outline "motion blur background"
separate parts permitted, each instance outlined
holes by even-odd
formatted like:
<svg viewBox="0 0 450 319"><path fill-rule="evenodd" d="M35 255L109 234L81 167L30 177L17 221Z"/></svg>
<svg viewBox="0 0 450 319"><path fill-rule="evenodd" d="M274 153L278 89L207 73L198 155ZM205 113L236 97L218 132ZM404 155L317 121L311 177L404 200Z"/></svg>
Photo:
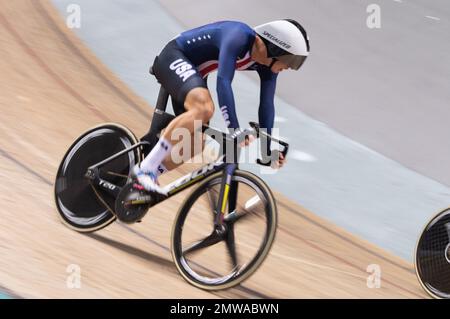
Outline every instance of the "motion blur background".
<svg viewBox="0 0 450 319"><path fill-rule="evenodd" d="M2 76L0 158L3 190L21 182L24 175L39 179L28 184L49 189L38 191L29 187L1 193L2 201L8 203L2 209L0 252L7 257L0 261L0 283L11 296L30 297L212 297L206 293L187 286L171 271L161 274L160 268L172 268L164 240L155 245L154 241L170 231L170 221L148 215L147 222L132 229L116 226L86 239L65 229L52 233L55 228L61 228L52 205L51 187L58 162L73 139L88 127L109 120L124 123L140 135L147 130L159 88L155 79L148 74L149 67L163 46L183 30L218 20L240 20L252 26L280 18L293 18L302 23L310 35L311 55L299 72L284 72L279 76L276 101L276 124L282 137L292 145L288 165L275 174L263 174L264 178L277 193L277 198L293 211L302 212L303 220L282 211L281 234L289 224L303 238L297 238L298 246L281 235L267 264L245 285L254 292L234 290L217 297L259 297L256 292L268 297L424 297L414 278L412 266L414 247L420 231L428 219L450 203L449 135L450 63L449 29L450 6L446 0L382 0L376 1L354 0L213 1L149 0L90 0L14 1L0 0L0 47ZM237 72L233 85L240 123L256 120L259 95L258 79L250 72ZM83 270L96 268L94 279L79 291L66 291L64 264L80 264ZM110 262L100 267L94 250L101 245L108 245L122 254L111 251L104 258L118 262L112 273L133 263L134 271L128 271L128 286L109 280ZM368 289L366 266L379 263L388 278L380 290ZM367 22L372 13L367 8L376 3L380 10L380 28L369 28ZM68 28L73 3L81 9L81 28ZM296 281L280 274L287 255ZM141 239L140 248L134 239L124 244L124 231ZM107 117L93 118L85 106L103 112ZM212 125L224 129L220 112L216 112ZM50 230L33 239L31 233L43 225ZM208 83L215 98L215 74ZM268 282L278 282L279 289L272 293ZM261 174L258 166L246 164L245 168ZM48 257L44 244L58 252ZM158 233L149 233L147 229L159 227ZM24 257L28 250L33 252L33 258ZM29 201L41 201L37 208ZM156 251L147 252L152 243ZM59 248L54 242L62 237ZM157 286L160 280L168 287ZM53 257L55 265L47 266Z"/></svg>

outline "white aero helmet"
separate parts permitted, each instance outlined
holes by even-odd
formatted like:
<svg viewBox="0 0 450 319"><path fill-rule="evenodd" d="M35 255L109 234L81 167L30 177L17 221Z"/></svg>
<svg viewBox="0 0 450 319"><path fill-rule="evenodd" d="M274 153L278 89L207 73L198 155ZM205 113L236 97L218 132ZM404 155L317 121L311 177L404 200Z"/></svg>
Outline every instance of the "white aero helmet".
<svg viewBox="0 0 450 319"><path fill-rule="evenodd" d="M278 20L260 25L254 28L255 32L259 35L266 45L268 57L284 62L291 68L297 70L301 67L310 51L309 38L305 30L297 21L290 19L285 19L283 20Z"/></svg>

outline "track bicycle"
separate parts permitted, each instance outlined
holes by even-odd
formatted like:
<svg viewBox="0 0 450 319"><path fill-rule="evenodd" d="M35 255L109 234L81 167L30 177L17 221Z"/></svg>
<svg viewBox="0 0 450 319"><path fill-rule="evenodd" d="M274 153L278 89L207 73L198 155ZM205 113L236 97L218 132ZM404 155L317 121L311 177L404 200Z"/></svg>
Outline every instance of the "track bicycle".
<svg viewBox="0 0 450 319"><path fill-rule="evenodd" d="M202 131L220 143L219 158L165 186L167 196L147 192L129 178L133 166L141 161L158 140L162 130L175 116L165 112L169 95L161 86L149 133L139 140L129 129L122 125L111 123L102 124L87 131L77 138L65 154L57 171L54 192L56 207L63 223L72 229L82 233L98 231L117 220L129 224L140 222L151 208L189 188L194 187L190 194L186 196L174 220L171 238L171 252L176 267L182 276L191 284L202 289L215 290L230 288L240 283L254 273L267 257L275 237L277 225L277 208L275 199L270 189L262 179L254 174L239 169L239 144L243 139L203 125ZM280 152L286 157L289 145L285 142L271 136L259 128L258 124L250 123L249 133L260 139L261 144L277 142L282 150L272 152L272 157L257 160L258 164L269 166L271 158L279 158L276 152ZM227 150L231 148L235 150L230 159Z"/></svg>

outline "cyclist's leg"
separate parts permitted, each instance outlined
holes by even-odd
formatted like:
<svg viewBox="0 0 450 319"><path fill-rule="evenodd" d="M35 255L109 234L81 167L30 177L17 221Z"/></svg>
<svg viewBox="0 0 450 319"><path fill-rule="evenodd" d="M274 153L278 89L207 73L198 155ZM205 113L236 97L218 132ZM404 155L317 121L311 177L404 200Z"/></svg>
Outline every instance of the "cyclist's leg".
<svg viewBox="0 0 450 319"><path fill-rule="evenodd" d="M199 132L197 133L193 133L188 137L184 136L182 137L188 139L188 141L183 141L179 143L174 146L171 153L176 155L178 157L172 156L167 156L164 160L162 164L159 169L161 174L167 171L170 171L178 167L187 161L202 153L204 149L205 145L205 137L206 137L203 133ZM202 161L204 159L200 158L198 159Z"/></svg>
<svg viewBox="0 0 450 319"><path fill-rule="evenodd" d="M202 124L207 124L214 113L214 105L208 90L204 88L194 88L187 94L184 106L185 112L175 118L163 132L162 137L167 140L173 145L177 145L173 149L172 154L176 154L176 156L167 156L164 161L164 165L169 171L181 165L185 161L190 159L202 151L204 144L204 138L201 129ZM182 139L187 137L187 134L177 134L179 129L187 130L186 133L189 132L189 142Z"/></svg>
<svg viewBox="0 0 450 319"><path fill-rule="evenodd" d="M179 155L175 161L173 156L167 156L163 162L160 171L161 173L172 170L183 164L186 161L194 157L203 152L205 144L206 136L199 131L196 131L189 136L189 143L184 141L175 145L171 154L175 154ZM181 114L186 112L184 102L179 102L172 98L172 104L175 114ZM204 80L207 85L207 76ZM209 121L205 124L209 125ZM165 130L161 133L164 134ZM184 135L183 138L187 138ZM182 158L182 161L178 160Z"/></svg>
<svg viewBox="0 0 450 319"><path fill-rule="evenodd" d="M183 109L179 110L175 110L177 117L168 125L160 139L160 140L141 164L141 170L148 172L156 172L162 161L169 156L173 145L177 144L181 139L179 135L173 134L176 129L186 129L191 135L194 131L195 120L206 124L212 116L214 111L214 105L205 82L190 61L178 47L174 40L168 44L155 61L153 69L158 80L162 85L176 101L182 101Z"/></svg>

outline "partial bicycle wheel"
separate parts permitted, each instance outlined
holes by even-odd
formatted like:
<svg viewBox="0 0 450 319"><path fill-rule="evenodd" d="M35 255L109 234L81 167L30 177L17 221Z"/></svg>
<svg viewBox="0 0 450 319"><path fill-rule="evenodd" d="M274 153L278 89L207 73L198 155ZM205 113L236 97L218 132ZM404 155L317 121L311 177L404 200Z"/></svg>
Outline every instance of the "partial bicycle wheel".
<svg viewBox="0 0 450 319"><path fill-rule="evenodd" d="M216 173L202 181L187 198L177 214L172 232L172 255L177 268L181 274L188 282L197 287L208 290L217 290L229 288L240 283L254 273L266 258L274 241L277 224L277 208L273 195L267 185L258 177L248 172L237 170L233 176L225 211L223 229L215 229L214 222L216 215L215 208L217 204L222 180L222 172Z"/></svg>
<svg viewBox="0 0 450 319"><path fill-rule="evenodd" d="M91 129L80 136L72 145L64 156L57 172L54 191L56 207L64 224L73 229L80 232L92 232L107 226L116 219L114 212L115 200L113 196L102 190L94 188L84 176L89 167L137 143L137 139L131 131L120 125L111 123L98 126ZM100 169L100 177L116 185L121 186L125 185L132 168L140 159L140 151L138 147L131 152L106 164Z"/></svg>
<svg viewBox="0 0 450 319"><path fill-rule="evenodd" d="M418 241L415 254L415 263L417 276L424 289L434 298L450 298L450 207L437 215L427 224Z"/></svg>

